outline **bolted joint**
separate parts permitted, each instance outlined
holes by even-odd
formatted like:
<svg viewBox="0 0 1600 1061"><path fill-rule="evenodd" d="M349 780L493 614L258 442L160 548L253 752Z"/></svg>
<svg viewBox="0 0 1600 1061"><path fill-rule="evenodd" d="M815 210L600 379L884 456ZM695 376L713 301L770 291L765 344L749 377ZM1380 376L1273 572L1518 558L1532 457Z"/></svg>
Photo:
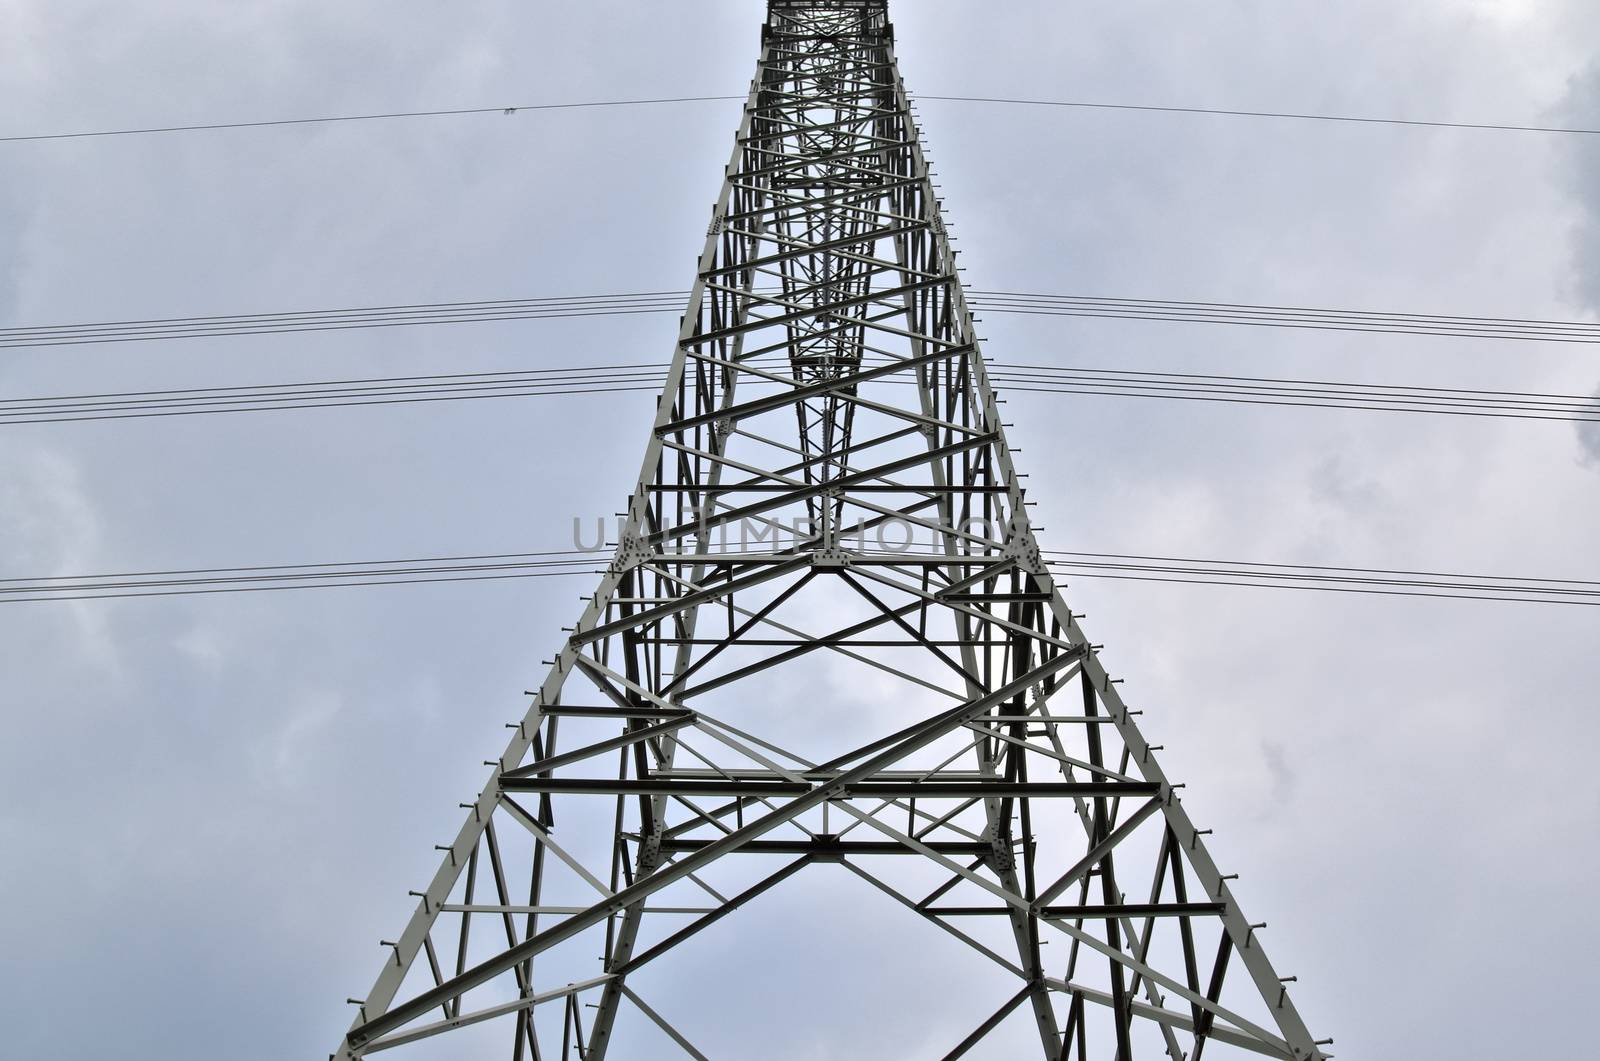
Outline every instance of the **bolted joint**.
<svg viewBox="0 0 1600 1061"><path fill-rule="evenodd" d="M625 534L619 544L612 565L614 571L625 572L638 567L653 555L653 551L642 535L636 534Z"/></svg>
<svg viewBox="0 0 1600 1061"><path fill-rule="evenodd" d="M825 547L815 550L810 555L811 566L815 569L840 571L851 566L853 556L851 552L840 547L836 544L831 544Z"/></svg>
<svg viewBox="0 0 1600 1061"><path fill-rule="evenodd" d="M1044 575L1048 573L1037 542L1032 536L1025 514L1020 511L1013 513L1007 525L1005 542L1001 554L1015 560L1023 571L1036 575Z"/></svg>

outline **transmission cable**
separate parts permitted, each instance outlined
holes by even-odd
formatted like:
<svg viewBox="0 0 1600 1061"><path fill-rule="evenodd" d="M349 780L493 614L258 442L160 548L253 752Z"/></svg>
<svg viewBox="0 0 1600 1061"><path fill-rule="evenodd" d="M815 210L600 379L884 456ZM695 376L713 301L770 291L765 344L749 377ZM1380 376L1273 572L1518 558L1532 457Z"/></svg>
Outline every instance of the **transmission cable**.
<svg viewBox="0 0 1600 1061"><path fill-rule="evenodd" d="M674 103L743 100L746 95L726 95L530 104L503 106L407 111L286 119L157 126L58 133L0 136L0 142L22 142L206 131L403 119L491 114L513 115L519 112L585 108L623 107Z"/></svg>
<svg viewBox="0 0 1600 1061"><path fill-rule="evenodd" d="M482 107L417 110L265 120L156 125L140 127L0 136L0 143L38 142L103 137L166 134L441 117L457 117L492 114L513 115L521 112L587 108L610 108L677 103L746 100L748 95L718 95L506 105ZM1568 126L1453 121L1331 114L1067 100L1048 100L988 96L913 94L913 101L965 102L992 105L1044 107L1264 119L1363 124L1483 131L1592 135L1600 134L1600 129Z"/></svg>
<svg viewBox="0 0 1600 1061"><path fill-rule="evenodd" d="M143 597L497 580L601 574L611 557L607 551L574 549L293 565L270 565L0 579L0 604L128 597ZM1046 550L1051 571L1074 578L1107 578L1167 583L1587 606L1600 606L1600 580L1535 579L1441 572L1381 569ZM732 549L681 555L709 561L748 554L749 550ZM873 558L892 563L898 558L943 555L919 552L874 554ZM986 558L956 557L956 562L984 562Z"/></svg>
<svg viewBox="0 0 1600 1061"><path fill-rule="evenodd" d="M646 292L543 297L202 316L0 328L0 349L414 326L653 313L683 313L687 291ZM974 290L969 293L971 307L978 312L1333 331L1586 344L1600 343L1600 324L1592 322L1479 317L1244 304Z"/></svg>
<svg viewBox="0 0 1600 1061"><path fill-rule="evenodd" d="M660 392L668 366L662 362L556 366L534 369L100 393L0 399L0 427L33 424L516 398ZM1482 417L1585 423L1600 422L1600 399L1583 395L1358 383L989 362L989 380L1004 394L1057 394ZM743 362L749 368L784 369L788 364L780 355ZM745 388L782 386L758 377L742 383ZM884 384L915 385L913 380L880 380Z"/></svg>
<svg viewBox="0 0 1600 1061"><path fill-rule="evenodd" d="M1197 115L1418 127L1466 130L1520 132L1550 134L1600 135L1600 129L1568 126L1470 122L1346 115L1308 112L1292 112L1080 101L1028 99L980 96L932 95L912 94L912 99L990 104Z"/></svg>

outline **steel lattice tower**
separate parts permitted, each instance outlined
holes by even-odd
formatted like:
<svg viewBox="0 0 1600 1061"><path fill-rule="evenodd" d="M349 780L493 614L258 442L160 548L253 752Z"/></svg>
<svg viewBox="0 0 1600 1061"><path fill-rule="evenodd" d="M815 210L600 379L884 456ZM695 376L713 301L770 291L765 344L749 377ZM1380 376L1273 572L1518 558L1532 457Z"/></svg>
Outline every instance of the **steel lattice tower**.
<svg viewBox="0 0 1600 1061"><path fill-rule="evenodd" d="M759 62L616 552L461 827L336 1053L345 1059L399 1046L407 1056L545 1058L704 1055L640 995L641 970L680 963L700 931L808 871L849 874L916 925L970 945L976 1027L943 1056L1013 1056L1018 1020L1054 1061L1229 1055L1323 1058L1156 756L1042 562L895 59L885 0L770 0ZM841 709L882 725L866 744L839 738ZM620 1011L664 1033L645 1046L617 1032ZM749 976L782 955L750 954Z"/></svg>

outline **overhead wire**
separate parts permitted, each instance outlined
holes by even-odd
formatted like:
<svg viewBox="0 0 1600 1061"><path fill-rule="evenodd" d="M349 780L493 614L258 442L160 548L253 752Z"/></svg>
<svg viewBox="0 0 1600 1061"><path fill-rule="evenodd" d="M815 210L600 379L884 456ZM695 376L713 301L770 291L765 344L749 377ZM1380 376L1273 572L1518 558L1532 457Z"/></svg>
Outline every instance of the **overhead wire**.
<svg viewBox="0 0 1600 1061"><path fill-rule="evenodd" d="M499 580L601 573L611 557L608 551L573 549L292 565L263 565L0 579L0 604L130 597L144 597ZM1548 579L1442 572L1047 550L1048 566L1054 574L1078 578L1109 578L1149 582L1546 604L1600 606L1600 580ZM744 554L744 549L692 555L709 560ZM890 563L899 555L925 556L935 554L881 554Z"/></svg>
<svg viewBox="0 0 1600 1061"><path fill-rule="evenodd" d="M1350 115L1321 112L1298 112L1120 103L1074 100L1053 100L964 95L937 95L917 93L911 96L916 101L927 100L1041 107L1269 119L1464 130L1553 134L1600 135L1600 128L1512 123L1497 123Z"/></svg>
<svg viewBox="0 0 1600 1061"><path fill-rule="evenodd" d="M1600 343L1600 323L1516 318L1500 318L1404 312L1345 310L1311 307L987 291L972 291L972 307L988 312L1219 324L1239 326L1366 332L1444 337L1578 343Z"/></svg>
<svg viewBox="0 0 1600 1061"><path fill-rule="evenodd" d="M514 398L658 392L665 381L666 363L572 365L502 371L325 380L288 383L94 393L0 399L0 427L33 424ZM1600 422L1600 399L1583 395L1396 385L1042 365L987 361L990 382L1007 394L1067 394L1102 397L1147 398L1241 404L1573 422ZM782 368L786 364L780 355L746 363L751 368ZM769 386L771 382L757 377L744 386Z"/></svg>
<svg viewBox="0 0 1600 1061"><path fill-rule="evenodd" d="M1324 565L1290 564L1127 554L1042 550L1047 557L1063 557L1047 561L1052 570L1078 577L1304 590L1540 603L1600 604L1600 581L1568 579L1539 579L1429 571L1369 568L1361 569Z"/></svg>
<svg viewBox="0 0 1600 1061"><path fill-rule="evenodd" d="M0 328L0 349L68 345L341 330L564 317L681 311L688 292L646 292L614 295L589 295L421 304L99 322L74 325L20 326Z"/></svg>
<svg viewBox="0 0 1600 1061"><path fill-rule="evenodd" d="M688 291L643 292L408 304L48 325L0 327L0 349L379 328L684 311ZM1463 338L1591 344L1600 343L1600 323L1588 322L1328 309L1324 308L969 290L969 303L976 312L1120 319Z"/></svg>
<svg viewBox="0 0 1600 1061"><path fill-rule="evenodd" d="M1600 422L1600 397L1380 384L1336 383L1326 381L1063 367L1029 366L1022 373L1006 363L996 363L990 381L1004 385L1005 392L1069 394L1260 405L1573 422Z"/></svg>
<svg viewBox="0 0 1600 1061"><path fill-rule="evenodd" d="M613 108L677 103L746 100L747 94L712 95L505 105L464 108L425 109L296 118L155 125L78 131L0 135L0 143L42 142L104 137L118 137L444 117L457 117L586 108ZM1296 112L1089 101L914 93L913 101L963 102L980 104L1279 120L1520 133L1598 135L1600 129L1572 126L1456 121L1338 114L1323 112Z"/></svg>
<svg viewBox="0 0 1600 1061"><path fill-rule="evenodd" d="M511 115L521 112L587 108L623 107L688 102L702 102L745 99L747 95L669 97L646 99L610 100L403 111L310 117L304 118L181 124L68 132L0 136L0 143L81 139L88 138L246 129L282 126L296 126L435 117L447 117L492 114Z"/></svg>
<svg viewBox="0 0 1600 1061"><path fill-rule="evenodd" d="M510 373L483 373L16 399L0 402L0 422L166 415L657 389L657 366L592 366ZM1595 401L1585 396L1387 386L999 363L994 377L1014 390L1523 417L1589 420ZM678 311L684 292L647 293L426 304L0 329L0 348L116 342L559 317ZM1600 325L1582 322L1327 310L1313 308L973 291L974 309L1000 312L1555 342L1600 343ZM537 577L577 573L592 560L526 560L540 553L341 565L229 569L32 580L0 580L0 601L53 600L103 596L157 595ZM1583 599L1547 599L1547 595L1598 596L1593 583L1571 580L1520 582L1497 577L1381 572L1427 578L1375 578L1357 569L1073 553L1050 563L1077 576L1353 592L1584 604L1600 603ZM1 136L0 143L487 114L744 99L742 94L444 109ZM1600 134L1600 129L1268 111L972 96L918 95L923 100L1538 133Z"/></svg>

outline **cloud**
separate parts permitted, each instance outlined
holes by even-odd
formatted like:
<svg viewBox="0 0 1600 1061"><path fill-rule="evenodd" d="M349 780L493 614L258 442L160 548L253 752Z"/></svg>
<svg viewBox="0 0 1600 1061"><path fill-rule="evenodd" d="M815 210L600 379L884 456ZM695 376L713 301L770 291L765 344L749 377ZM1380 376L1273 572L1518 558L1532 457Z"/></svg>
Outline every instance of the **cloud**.
<svg viewBox="0 0 1600 1061"><path fill-rule="evenodd" d="M1343 454L1328 454L1311 467L1308 477L1308 483L1314 495L1345 514L1358 514L1365 519L1388 506L1388 498L1382 484L1356 467Z"/></svg>
<svg viewBox="0 0 1600 1061"><path fill-rule="evenodd" d="M1567 166L1567 179L1575 215L1572 227L1573 293L1575 302L1591 312L1600 312L1600 146L1593 137L1569 137L1563 144ZM1558 111L1566 122L1585 128L1600 127L1600 60L1596 60L1570 79L1566 95ZM1576 425L1579 464L1600 472L1600 423L1586 422ZM1600 407L1600 393L1596 393L1597 407Z"/></svg>
<svg viewBox="0 0 1600 1061"><path fill-rule="evenodd" d="M1591 136L1572 136L1564 139L1562 145L1567 165L1567 181L1576 215L1572 228L1573 294L1579 304L1592 311L1600 311L1600 144ZM1558 109L1561 118L1572 125L1585 128L1600 128L1600 60L1591 63L1569 80L1565 97Z"/></svg>
<svg viewBox="0 0 1600 1061"><path fill-rule="evenodd" d="M1600 472L1600 390L1596 391L1593 413L1598 419L1579 423L1576 428L1577 439L1579 446L1579 463Z"/></svg>
<svg viewBox="0 0 1600 1061"><path fill-rule="evenodd" d="M42 574L79 573L96 554L100 538L100 523L77 466L61 452L40 446L24 444L0 449L0 512L5 512L5 524L0 530L0 562L13 571Z"/></svg>
<svg viewBox="0 0 1600 1061"><path fill-rule="evenodd" d="M5 516L0 528L0 570L13 577L27 577L92 573L100 568L103 540L102 517L79 465L61 451L26 443L0 449L0 512ZM92 604L66 603L59 605L61 615L70 616L80 660L115 672L121 665L107 611Z"/></svg>
<svg viewBox="0 0 1600 1061"><path fill-rule="evenodd" d="M505 732L588 585L556 580L181 598L0 610L5 737L0 749L0 836L31 863L0 883L0 901L30 914L0 929L16 1056L98 1057L113 1026L126 1057L207 1057L224 1029L164 1020L171 997L218 1021L269 1014L229 1047L240 1061L324 1053L410 909ZM1591 611L1081 580L1068 593L1125 686L1228 872L1239 871L1308 1012L1353 1056L1489 1056L1486 1029L1440 1018L1477 987L1473 953L1496 953L1510 1054L1557 1055L1584 1030L1537 975L1595 938L1593 846L1520 843L1516 860L1484 859L1484 843L1529 820L1572 838L1596 832ZM0 228L29 233L3 264L0 315L20 323L681 287L688 282L738 104L245 131L6 147ZM926 103L923 108L976 287L1520 316L1600 311L1600 147L1594 140ZM497 402L5 429L0 435L0 575L23 575L564 548L572 512L612 513L636 473L652 399L638 394L539 406ZM1565 425L1051 396L1010 407L1048 548L1591 577L1595 501ZM724 91L749 77L760 5L552 7L490 3L474 17L284 0L246 11L182 1L120 8L26 4L26 33L1 40L0 86L32 129ZM1573 70L1565 120L1600 127L1594 33L1539 34L1593 4L1437 0L1195 8L1024 4L1007 20L971 2L895 0L904 72L919 90L1493 119L1537 114ZM515 369L533 362L655 361L672 346L672 320L647 317L7 352L0 370L8 395ZM996 316L982 324L997 356L1164 370L1587 393L1593 378L1564 379L1578 348ZM726 921L729 964L672 967L683 995L644 993L675 1019L715 1023L694 992L711 976L767 998L747 942L770 932L799 1008L887 1028L859 998L927 964L977 1009L978 993L877 909L807 879ZM769 697L728 710L727 721L824 756L931 708L912 687L828 652L776 672ZM877 1052L916 1056L922 1033L947 1046L979 1017L895 1007L906 1038ZM1373 937L1395 940L1419 964L1403 998L1369 975ZM1529 886L1542 908L1575 911L1551 942L1498 915ZM861 601L815 594L792 623L820 631L859 613ZM121 984L96 1022L71 1012L84 967ZM1568 778L1492 799L1485 776ZM819 1056L786 1027L773 1056ZM1600 468L1600 429L1580 426L1580 453ZM729 1037L760 1033L729 1007ZM810 958L845 967L849 990Z"/></svg>
<svg viewBox="0 0 1600 1061"><path fill-rule="evenodd" d="M265 784L293 789L302 785L308 773L326 759L329 744L323 737L343 708L342 697L333 690L309 690L300 695L286 716L279 720L275 730L253 745L252 755L258 778Z"/></svg>

